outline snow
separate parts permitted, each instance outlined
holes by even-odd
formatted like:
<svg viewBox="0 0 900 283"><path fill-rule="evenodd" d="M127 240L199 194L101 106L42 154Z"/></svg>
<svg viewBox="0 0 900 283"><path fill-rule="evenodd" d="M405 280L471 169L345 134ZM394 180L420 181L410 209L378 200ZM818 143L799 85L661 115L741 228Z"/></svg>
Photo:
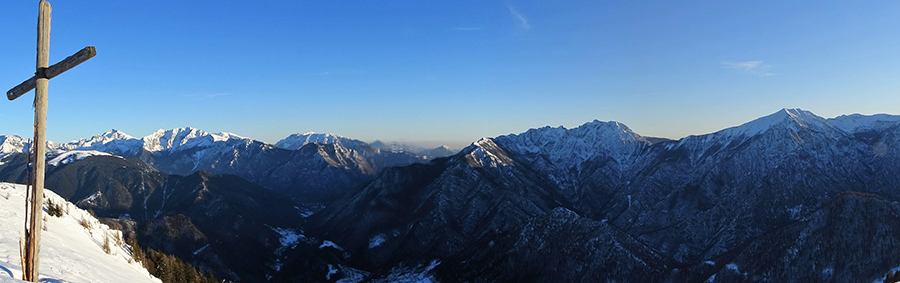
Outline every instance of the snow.
<svg viewBox="0 0 900 283"><path fill-rule="evenodd" d="M688 156L692 166L706 161L722 152L726 152L731 148L738 147L750 138L755 137L763 139L781 139L783 134L790 134L794 144L800 144L804 142L798 133L805 132L816 132L819 137L836 139L845 134L827 120L808 111L797 109L783 109L774 113L743 124L739 126L724 129L711 134L689 136L679 140L674 147L670 147L672 143L667 144L667 149L676 150L683 148L694 154ZM773 160L777 156L768 156L759 160Z"/></svg>
<svg viewBox="0 0 900 283"><path fill-rule="evenodd" d="M17 153L24 152L24 149L30 144L29 140L18 136L14 136L0 135L0 158L12 153Z"/></svg>
<svg viewBox="0 0 900 283"><path fill-rule="evenodd" d="M104 133L93 137L89 139L83 139L72 141L68 143L57 146L61 149L66 149L70 150L75 149L98 148L109 143L121 140L136 140L135 138L120 131L113 129Z"/></svg>
<svg viewBox="0 0 900 283"><path fill-rule="evenodd" d="M330 247L334 248L338 250L343 250L338 245L330 241L326 240L324 240L322 244L318 247L321 249L326 247Z"/></svg>
<svg viewBox="0 0 900 283"><path fill-rule="evenodd" d="M109 153L91 150L74 150L61 153L46 163L53 166L58 166L62 164L68 164L78 160L81 160L87 157L94 156L116 156Z"/></svg>
<svg viewBox="0 0 900 283"><path fill-rule="evenodd" d="M342 274L344 277L337 280L336 283L356 283L361 282L371 274L365 271L348 267L342 265L338 265L337 268Z"/></svg>
<svg viewBox="0 0 900 283"><path fill-rule="evenodd" d="M538 168L557 168L555 172L550 172L552 176L561 177L554 180L563 190L575 188L577 181L564 176L570 176L572 171L578 174L582 171L581 166L588 160L600 157L613 159L606 165L620 170L624 170L635 163L633 156L641 152L645 147L649 146L649 142L622 123L611 121L606 122L595 120L572 129L567 129L561 126L554 128L548 126L536 129L531 129L523 133L502 136L492 139L511 154L525 157L525 162ZM473 148L467 147L463 152L468 152Z"/></svg>
<svg viewBox="0 0 900 283"><path fill-rule="evenodd" d="M416 268L407 268L401 267L393 268L387 276L381 279L372 280L371 282L384 283L390 282L393 283L427 283L438 282L429 272L440 264L440 261L436 260L432 260L428 266L420 266Z"/></svg>
<svg viewBox="0 0 900 283"><path fill-rule="evenodd" d="M795 220L799 219L800 216L802 211L803 206L804 205L800 204L787 209L790 214L790 216L791 220Z"/></svg>
<svg viewBox="0 0 900 283"><path fill-rule="evenodd" d="M736 273L740 273L738 266L734 263L730 263L726 265L726 269L733 271Z"/></svg>
<svg viewBox="0 0 900 283"><path fill-rule="evenodd" d="M334 268L333 265L329 264L327 265L328 269L328 273L326 274L326 278L327 280L331 280L331 276L337 274L338 270L339 269Z"/></svg>
<svg viewBox="0 0 900 283"><path fill-rule="evenodd" d="M65 164L82 159L87 156L102 155L131 156L139 154L142 149L152 152L168 150L176 150L209 147L219 143L226 143L230 145L248 143L254 141L234 134L226 132L211 134L195 128L186 127L169 130L159 130L140 139L136 138L114 129L88 139L81 139L62 144L47 141L48 157L52 159L50 164L54 165ZM0 158L11 153L23 152L30 144L30 140L16 136L6 136L0 135Z"/></svg>
<svg viewBox="0 0 900 283"><path fill-rule="evenodd" d="M193 252L193 256L194 254L195 256L199 254L205 250L205 249L209 247L209 244L207 244Z"/></svg>
<svg viewBox="0 0 900 283"><path fill-rule="evenodd" d="M495 143L493 139L487 138L482 138L463 150L469 152L466 156L466 160L470 166L478 168L485 167L513 166L514 162L508 155L508 153Z"/></svg>
<svg viewBox="0 0 900 283"><path fill-rule="evenodd" d="M291 229L289 229L274 227L276 228L272 228L275 232L279 233L281 236L279 240L282 247L291 247L297 245L301 240L305 240L306 236L299 233Z"/></svg>
<svg viewBox="0 0 900 283"><path fill-rule="evenodd" d="M789 127L808 127L811 125L828 125L826 120L808 111L800 109L789 109L785 108L775 113L754 120L738 126L721 130L716 134L731 136L743 136L748 137L760 134L777 125L785 125Z"/></svg>
<svg viewBox="0 0 900 283"><path fill-rule="evenodd" d="M850 134L863 131L872 130L879 131L900 123L900 116L883 114L869 115L854 114L850 115L844 115L833 118L827 119L833 126L841 130Z"/></svg>
<svg viewBox="0 0 900 283"><path fill-rule="evenodd" d="M49 190L44 190L45 197L55 204L59 204L64 212L63 216L59 218L44 214L46 231L42 231L39 271L40 282L162 282L149 274L139 263L133 262L126 244L113 240L121 237L121 232L107 227L87 212L76 207ZM7 183L0 183L0 282L22 282L17 280L22 277L19 255L19 240L23 235L25 186ZM112 240L112 249L108 255L102 247L107 238ZM90 230L82 226L81 221L89 222Z"/></svg>
<svg viewBox="0 0 900 283"><path fill-rule="evenodd" d="M191 127L186 127L169 130L160 129L152 134L142 138L142 147L148 151L155 152L169 150L177 150L185 148L209 147L216 143L229 142L250 142L250 139L226 132L213 134Z"/></svg>
<svg viewBox="0 0 900 283"><path fill-rule="evenodd" d="M884 282L884 279L886 279L886 273L887 275L888 271L885 271L883 276L878 277L871 282L874 283L880 283ZM891 268L889 271L892 272L900 272L900 266L896 266L898 267Z"/></svg>
<svg viewBox="0 0 900 283"><path fill-rule="evenodd" d="M233 139L245 139L247 138L228 132L221 132L219 133L209 134L213 139L214 142L222 142L227 141Z"/></svg>
<svg viewBox="0 0 900 283"><path fill-rule="evenodd" d="M383 234L379 234L369 240L369 249L371 249L379 246L383 244L386 240L385 235Z"/></svg>
<svg viewBox="0 0 900 283"><path fill-rule="evenodd" d="M343 144L350 145L357 143L358 141L338 135L330 133L318 134L314 132L307 132L305 133L301 133L293 134L279 141L275 145L278 147L290 150L296 150L307 144L313 143L326 144L333 144L346 146ZM350 148L353 149L358 150L358 148Z"/></svg>
<svg viewBox="0 0 900 283"><path fill-rule="evenodd" d="M87 197L77 202L77 203L82 204L80 203L89 204L93 204L92 202L102 196L102 193L98 191L90 196Z"/></svg>

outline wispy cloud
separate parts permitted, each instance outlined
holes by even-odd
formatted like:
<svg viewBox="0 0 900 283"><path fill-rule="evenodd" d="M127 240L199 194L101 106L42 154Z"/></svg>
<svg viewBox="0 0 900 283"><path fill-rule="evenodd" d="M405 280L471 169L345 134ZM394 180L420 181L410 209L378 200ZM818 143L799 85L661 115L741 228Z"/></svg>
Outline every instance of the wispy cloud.
<svg viewBox="0 0 900 283"><path fill-rule="evenodd" d="M447 30L454 31L477 31L482 29L478 27L456 27L454 28L450 28Z"/></svg>
<svg viewBox="0 0 900 283"><path fill-rule="evenodd" d="M519 22L521 28L526 29L530 29L530 25L525 17L515 8L508 4L508 8L510 12Z"/></svg>
<svg viewBox="0 0 900 283"><path fill-rule="evenodd" d="M754 75L761 76L771 76L775 74L769 71L771 66L765 64L761 61L753 61L735 62L727 61L722 63L725 66L732 69L741 70Z"/></svg>

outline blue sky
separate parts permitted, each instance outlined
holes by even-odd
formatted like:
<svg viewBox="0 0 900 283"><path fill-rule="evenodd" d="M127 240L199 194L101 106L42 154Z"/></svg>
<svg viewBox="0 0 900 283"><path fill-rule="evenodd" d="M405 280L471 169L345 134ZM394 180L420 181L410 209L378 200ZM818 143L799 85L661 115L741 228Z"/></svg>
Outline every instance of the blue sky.
<svg viewBox="0 0 900 283"><path fill-rule="evenodd" d="M548 125L572 127L597 119L623 122L641 135L674 138L717 131L787 108L803 108L826 118L851 113L900 113L900 1L682 1L665 3L638 1L284 1L278 2L230 1L58 1L53 1L51 64L89 45L97 46L98 56L50 81L49 140L61 142L88 137L115 128L138 137L163 129L190 126L213 132L226 131L272 143L295 132L330 132L367 141L376 139L462 146L484 136L497 136ZM0 6L0 38L5 43L0 52L0 86L5 91L33 74L37 1L4 1ZM32 135L31 92L17 101L0 103L0 134Z"/></svg>

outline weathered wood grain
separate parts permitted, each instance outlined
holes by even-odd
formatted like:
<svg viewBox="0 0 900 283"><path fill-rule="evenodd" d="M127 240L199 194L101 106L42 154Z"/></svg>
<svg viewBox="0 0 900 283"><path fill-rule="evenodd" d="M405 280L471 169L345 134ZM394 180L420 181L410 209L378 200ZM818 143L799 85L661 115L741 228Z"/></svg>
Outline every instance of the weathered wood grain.
<svg viewBox="0 0 900 283"><path fill-rule="evenodd" d="M88 60L96 55L96 50L94 46L87 46L78 52L47 68L44 73L47 79L51 79L68 70ZM35 88L38 77L36 75L14 87L7 92L7 96L9 100L13 100L23 95L29 91Z"/></svg>

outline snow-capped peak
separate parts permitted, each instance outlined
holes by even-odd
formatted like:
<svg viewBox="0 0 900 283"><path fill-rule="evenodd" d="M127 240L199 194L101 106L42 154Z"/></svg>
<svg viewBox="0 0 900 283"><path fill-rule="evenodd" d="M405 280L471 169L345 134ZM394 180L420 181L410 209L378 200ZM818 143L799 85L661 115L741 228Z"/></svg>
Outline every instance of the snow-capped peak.
<svg viewBox="0 0 900 283"><path fill-rule="evenodd" d="M105 141L106 140L130 139L134 139L135 138L121 131L114 129L112 129L98 136L95 136L95 138L99 137L103 137Z"/></svg>
<svg viewBox="0 0 900 283"><path fill-rule="evenodd" d="M143 137L144 148L150 151L159 151L176 147L184 144L191 139L208 134L201 130L190 127L185 127L183 128L179 128L168 130L160 129L150 135Z"/></svg>
<svg viewBox="0 0 900 283"><path fill-rule="evenodd" d="M187 127L168 130L161 129L143 138L142 139L144 149L152 152L166 150L175 149L185 147L208 146L215 142L224 142L232 140L248 140L248 139L231 133L223 132L224 133L211 134L196 128Z"/></svg>
<svg viewBox="0 0 900 283"><path fill-rule="evenodd" d="M481 138L465 149L463 151L468 152L465 157L468 164L474 167L488 167L511 166L515 163L508 155L508 153L495 143L493 139L489 138Z"/></svg>
<svg viewBox="0 0 900 283"><path fill-rule="evenodd" d="M829 123L825 119L805 110L797 109L789 109L785 108L777 112L765 116L735 127L724 129L718 133L731 136L743 136L747 137L757 135L777 126L783 126L795 129L815 127L820 128L829 127Z"/></svg>
<svg viewBox="0 0 900 283"><path fill-rule="evenodd" d="M550 162L564 168L578 168L579 164L595 156L604 156L611 157L622 165L629 156L636 153L641 147L649 145L649 143L625 125L614 121L605 122L596 120L572 129L567 129L561 126L556 128L546 127L528 130L524 133L499 137L495 139L511 151L521 154L540 154L546 156Z"/></svg>
<svg viewBox="0 0 900 283"><path fill-rule="evenodd" d="M30 140L19 136L11 135L13 136L5 135L0 135L0 157L4 156L11 153L23 152L29 143L30 145Z"/></svg>
<svg viewBox="0 0 900 283"><path fill-rule="evenodd" d="M276 146L282 148L292 150L296 150L307 144L311 143L344 145L342 144L351 144L355 143L355 140L331 133L323 133L308 132L302 133L293 134L283 139L276 143Z"/></svg>

